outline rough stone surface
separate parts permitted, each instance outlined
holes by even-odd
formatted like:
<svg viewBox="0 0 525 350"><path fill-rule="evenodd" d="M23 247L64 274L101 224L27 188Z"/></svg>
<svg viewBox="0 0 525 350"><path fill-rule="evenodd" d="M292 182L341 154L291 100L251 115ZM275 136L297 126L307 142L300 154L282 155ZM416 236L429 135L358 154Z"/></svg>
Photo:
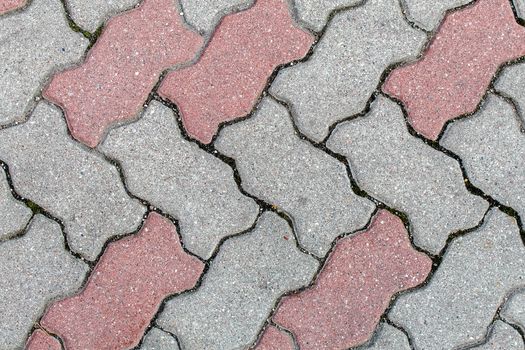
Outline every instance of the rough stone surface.
<svg viewBox="0 0 525 350"><path fill-rule="evenodd" d="M514 294L507 303L501 312L501 314L505 321L512 323L519 327L525 332L525 289L522 289Z"/></svg>
<svg viewBox="0 0 525 350"><path fill-rule="evenodd" d="M22 120L34 103L35 96L39 94L45 81L52 72L65 66L70 65L80 60L88 44L88 40L79 33L72 32L66 20L60 0L33 0L28 8L23 11L0 17L0 126Z"/></svg>
<svg viewBox="0 0 525 350"><path fill-rule="evenodd" d="M371 105L371 111L365 116L339 125L335 130L327 145L331 149L346 156L359 186L369 194L408 215L415 245L437 255L444 246L449 235L456 231L476 226L488 208L488 203L467 191L459 164L452 158L432 148L409 134L400 107L395 103L384 97L380 97Z"/></svg>
<svg viewBox="0 0 525 350"><path fill-rule="evenodd" d="M439 349L451 349L464 344L483 341L486 331L508 292L523 285L525 281L525 250L516 221L497 209L493 209L488 214L482 227L475 231L459 237L452 241L439 267L428 284L422 289L400 296L390 312L389 317L408 331L416 349L435 349L435 344L439 344Z"/></svg>
<svg viewBox="0 0 525 350"><path fill-rule="evenodd" d="M109 237L134 231L141 221L145 208L137 201L132 199L126 194L117 169L98 155L86 150L68 136L64 119L58 109L45 102L40 102L26 123L0 131L0 158L10 166L10 171L15 189L22 196L30 199L63 221L71 249L91 260L95 259L105 242Z"/></svg>
<svg viewBox="0 0 525 350"><path fill-rule="evenodd" d="M523 20L525 21L525 0L513 0L513 3L517 12L518 17Z"/></svg>
<svg viewBox="0 0 525 350"><path fill-rule="evenodd" d="M217 25L225 15L245 9L253 5L254 0L215 0L211 2L208 0L180 0L180 1L186 21L200 32L207 35L212 34Z"/></svg>
<svg viewBox="0 0 525 350"><path fill-rule="evenodd" d="M298 16L307 26L316 31L320 31L325 25L331 12L344 7L356 5L362 1L360 0L295 0L295 8Z"/></svg>
<svg viewBox="0 0 525 350"><path fill-rule="evenodd" d="M140 0L91 0L87 1L83 0L66 0L71 16L75 23L83 29L94 33L98 28L100 26L112 16L124 11L132 8L140 2Z"/></svg>
<svg viewBox="0 0 525 350"><path fill-rule="evenodd" d="M146 335L142 344L139 350L178 350L180 349L175 338L171 335L159 329L160 328L153 327Z"/></svg>
<svg viewBox="0 0 525 350"><path fill-rule="evenodd" d="M59 73L55 76L44 92L44 96L64 109L69 128L73 137L91 147L95 147L101 140L107 128L112 124L132 119L136 117L163 70L192 59L202 44L202 38L185 27L174 0L144 0L138 8L111 19L107 26L81 66Z"/></svg>
<svg viewBox="0 0 525 350"><path fill-rule="evenodd" d="M62 348L60 342L45 332L37 328L32 334L25 346L25 350L61 350Z"/></svg>
<svg viewBox="0 0 525 350"><path fill-rule="evenodd" d="M392 326L391 326L386 323L381 323L378 327L377 334L372 344L356 348L359 350L411 350L410 344L405 334L401 331Z"/></svg>
<svg viewBox="0 0 525 350"><path fill-rule="evenodd" d="M0 0L0 15L4 14L8 12L19 8L25 5L27 1L28 0Z"/></svg>
<svg viewBox="0 0 525 350"><path fill-rule="evenodd" d="M318 268L318 262L311 257L302 253L297 249L291 230L286 222L273 213L265 213L261 217L255 229L249 233L229 239L224 243L206 275L200 288L194 292L177 297L169 301L157 322L163 328L177 335L183 349L187 350L242 349L255 342L258 333L279 297L286 292L300 288L308 284Z"/></svg>
<svg viewBox="0 0 525 350"><path fill-rule="evenodd" d="M525 122L525 61L524 63L514 64L503 69L500 75L494 84L497 91L505 96L510 97L515 103L523 122Z"/></svg>
<svg viewBox="0 0 525 350"><path fill-rule="evenodd" d="M127 349L137 345L150 321L157 311L163 299L170 295L192 288L198 280L204 268L203 263L183 251L174 225L168 220L156 213L151 213L139 233L109 244L93 271L84 289L80 294L54 303L47 311L40 323L46 330L60 336L67 349Z"/></svg>
<svg viewBox="0 0 525 350"><path fill-rule="evenodd" d="M433 0L403 0L406 5L407 13L407 18L412 21L423 29L431 31L436 29L445 15L446 11L453 9L453 8L467 4L473 0L441 0L437 1Z"/></svg>
<svg viewBox="0 0 525 350"><path fill-rule="evenodd" d="M319 256L324 256L331 246L333 240L339 235L357 230L366 225L374 209L373 203L354 194L344 165L340 162L302 140L295 134L290 116L285 108L269 98L264 98L254 116L244 121L224 128L214 145L222 153L235 159L242 181L243 188L250 193L282 209L293 217L299 242L305 249Z"/></svg>
<svg viewBox="0 0 525 350"><path fill-rule="evenodd" d="M382 315L387 308L394 294L416 286L425 280L433 263L425 254L415 251L412 247L406 230L401 219L382 209L373 220L368 230L339 240L320 273L313 287L302 292L283 298L273 318L275 322L289 330L294 334L301 349L306 350L318 350L345 349L363 344L370 339Z"/></svg>
<svg viewBox="0 0 525 350"><path fill-rule="evenodd" d="M183 139L172 111L158 102L153 101L138 122L112 130L101 148L103 152L119 161L123 167L128 187L133 193L157 206L179 220L183 239L186 248L204 258L209 258L220 240L225 237L247 229L253 224L258 213L258 207L255 202L240 193L234 181L232 169L224 163L202 150L196 145Z"/></svg>
<svg viewBox="0 0 525 350"><path fill-rule="evenodd" d="M468 349L483 350L521 350L525 349L525 345L522 338L518 331L513 328L507 324L501 321L495 321L487 342L484 344L479 346L475 346Z"/></svg>
<svg viewBox="0 0 525 350"><path fill-rule="evenodd" d="M295 346L292 339L290 335L280 330L274 326L268 326L265 330L262 336L254 350L277 350L275 349L284 350L295 350Z"/></svg>
<svg viewBox="0 0 525 350"><path fill-rule="evenodd" d="M270 90L272 94L291 103L298 128L307 136L316 141L321 141L327 136L329 128L334 123L363 110L372 94L376 89L383 71L391 64L412 59L419 53L426 39L425 34L410 27L403 17L398 0L371 0L358 8L340 13L332 20L328 29L317 46L313 54L307 61L280 71Z"/></svg>
<svg viewBox="0 0 525 350"><path fill-rule="evenodd" d="M177 104L185 128L190 136L206 144L211 142L220 124L242 117L250 112L266 85L269 77L277 66L304 57L314 40L312 35L296 27L289 11L287 0L258 0L251 9L226 16L221 22L198 63L183 69L170 72L163 82L159 90L160 94Z"/></svg>
<svg viewBox="0 0 525 350"><path fill-rule="evenodd" d="M389 75L383 89L387 93L403 102L407 110L410 122L414 129L427 138L436 140L446 122L461 115L473 112L485 93L495 73L501 64L525 55L525 28L516 22L508 0L479 0L472 5L452 13L446 17L428 49L420 60L412 64L398 68Z"/></svg>
<svg viewBox="0 0 525 350"><path fill-rule="evenodd" d="M8 238L21 231L26 225L31 217L32 213L31 210L22 203L16 200L11 193L4 170L0 166L0 239Z"/></svg>
<svg viewBox="0 0 525 350"><path fill-rule="evenodd" d="M525 180L525 174L520 165L525 163L525 137L520 131L520 124L511 105L501 98L491 94L484 103L483 108L477 113L471 117L454 122L447 129L440 143L446 148L459 155L462 160L470 181L476 186L499 201L517 210L521 217L525 219L525 189L522 184Z"/></svg>
<svg viewBox="0 0 525 350"><path fill-rule="evenodd" d="M88 267L64 250L64 241L59 225L41 215L37 215L32 221L25 235L19 238L0 243L0 301L0 313L2 321L0 325L0 349L18 349L23 347L29 332L44 310L46 304L56 298L68 295L80 288Z"/></svg>

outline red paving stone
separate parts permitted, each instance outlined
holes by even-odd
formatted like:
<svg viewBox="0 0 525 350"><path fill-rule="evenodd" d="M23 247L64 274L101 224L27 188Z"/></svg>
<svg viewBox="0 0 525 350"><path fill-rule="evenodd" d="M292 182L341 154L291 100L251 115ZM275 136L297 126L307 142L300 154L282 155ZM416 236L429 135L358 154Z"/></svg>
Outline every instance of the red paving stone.
<svg viewBox="0 0 525 350"><path fill-rule="evenodd" d="M189 135L204 143L210 143L217 130L220 123L242 117L250 112L264 88L270 75L277 66L304 57L315 39L312 35L296 27L289 11L287 0L258 0L252 8L225 17L218 27L208 46L198 63L187 68L169 73L159 89L160 94L178 105L185 128Z"/></svg>
<svg viewBox="0 0 525 350"><path fill-rule="evenodd" d="M62 348L60 342L56 339L43 331L36 329L32 334L27 343L25 347L26 350L61 350Z"/></svg>
<svg viewBox="0 0 525 350"><path fill-rule="evenodd" d="M140 7L113 18L109 23L81 66L56 74L43 94L49 100L59 105L65 110L67 122L73 137L91 147L95 147L101 140L107 127L113 123L134 118L140 111L144 102L157 81L162 71L175 65L191 60L203 43L203 39L184 25L175 0L145 0Z"/></svg>
<svg viewBox="0 0 525 350"><path fill-rule="evenodd" d="M257 345L253 350L294 350L295 348L292 338L287 334L281 331L274 326L270 326L265 329L262 337Z"/></svg>
<svg viewBox="0 0 525 350"><path fill-rule="evenodd" d="M24 6L26 4L27 0L0 0L0 15Z"/></svg>
<svg viewBox="0 0 525 350"><path fill-rule="evenodd" d="M97 264L84 290L79 295L54 303L44 316L41 322L42 327L62 338L68 350L103 349L124 349L137 345L150 321L156 312L162 300L168 295L184 291L194 286L202 272L204 265L197 259L183 252L174 224L156 213L151 213L139 233L110 244Z"/></svg>
<svg viewBox="0 0 525 350"><path fill-rule="evenodd" d="M419 62L394 70L389 76L383 88L385 92L403 101L408 113L410 122L416 131L430 139L436 140L446 122L463 114L473 112L487 89L494 74L502 63L525 55L525 28L516 23L509 0L479 0L473 5L449 14L443 23L428 50Z"/></svg>
<svg viewBox="0 0 525 350"><path fill-rule="evenodd" d="M362 344L370 338L380 319L395 293L418 285L424 281L431 269L431 260L424 254L416 251L412 248L407 232L401 220L383 209L377 214L368 230L359 234L339 240L315 283L313 287L302 292L284 298L273 319L277 323L294 333L302 350L343 349Z"/></svg>

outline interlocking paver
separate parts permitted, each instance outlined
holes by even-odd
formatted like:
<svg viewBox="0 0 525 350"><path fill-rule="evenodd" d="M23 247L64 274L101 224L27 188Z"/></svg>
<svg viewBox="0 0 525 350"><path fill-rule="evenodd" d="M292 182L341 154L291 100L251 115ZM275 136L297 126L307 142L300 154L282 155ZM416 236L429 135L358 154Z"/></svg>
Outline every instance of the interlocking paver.
<svg viewBox="0 0 525 350"><path fill-rule="evenodd" d="M520 19L525 20L525 1L523 0L513 0L513 3L515 7L517 14Z"/></svg>
<svg viewBox="0 0 525 350"><path fill-rule="evenodd" d="M59 225L41 215L36 215L30 224L24 236L0 243L0 310L1 319L0 326L0 349L17 349L22 348L29 332L43 311L47 303L58 297L63 297L75 291L80 287L89 267L71 256L64 248L64 241Z"/></svg>
<svg viewBox="0 0 525 350"><path fill-rule="evenodd" d="M225 15L245 9L253 5L254 0L216 0L212 2L208 0L180 0L180 1L186 21L202 33L209 34L213 33L216 26Z"/></svg>
<svg viewBox="0 0 525 350"><path fill-rule="evenodd" d="M142 344L139 350L178 350L180 349L175 338L166 332L159 329L160 328L153 327L146 335Z"/></svg>
<svg viewBox="0 0 525 350"><path fill-rule="evenodd" d="M25 346L25 350L61 350L62 348L60 342L56 339L45 332L37 328L32 334Z"/></svg>
<svg viewBox="0 0 525 350"><path fill-rule="evenodd" d="M501 312L501 314L505 320L514 324L521 328L525 333L525 289L520 290L513 295L511 297Z"/></svg>
<svg viewBox="0 0 525 350"><path fill-rule="evenodd" d="M485 344L469 348L469 349L482 350L521 350L525 349L525 345L518 331L513 328L507 324L501 321L495 321L488 340Z"/></svg>
<svg viewBox="0 0 525 350"><path fill-rule="evenodd" d="M289 10L288 0L257 0L254 6L247 10L226 16L221 22L198 63L183 69L169 72L158 92L178 105L185 129L189 135L206 144L211 142L220 124L242 117L250 112L264 88L269 77L277 66L304 57L314 40L312 35L296 27Z"/></svg>
<svg viewBox="0 0 525 350"><path fill-rule="evenodd" d="M325 255L335 238L341 234L357 230L366 225L374 209L373 203L354 194L344 165L307 142L302 140L295 134L290 116L285 108L269 98L264 98L253 116L245 121L224 128L215 143L216 148L226 155L234 158L242 180L242 186L246 191L275 205L291 215L293 219L299 242L305 249L319 256Z"/></svg>
<svg viewBox="0 0 525 350"><path fill-rule="evenodd" d="M410 27L403 17L398 0L369 0L361 7L340 13L332 20L325 34L315 49L314 53L307 61L280 71L270 90L272 94L291 103L298 128L307 136L316 141L321 141L326 137L330 126L334 123L363 110L372 94L376 89L383 71L392 63L414 59L421 49L426 39L425 34Z"/></svg>
<svg viewBox="0 0 525 350"><path fill-rule="evenodd" d="M407 18L412 21L423 29L431 31L436 29L444 17L446 12L452 9L472 2L472 0L442 0L438 1L432 0L402 0L406 4Z"/></svg>
<svg viewBox="0 0 525 350"><path fill-rule="evenodd" d="M124 169L127 184L132 192L164 210L180 221L181 233L186 248L204 258L209 258L220 240L225 237L247 229L252 225L258 215L258 207L255 202L240 193L234 181L232 169L227 165L182 137L173 112L158 102L153 101L138 122L112 130L100 148L103 152L119 161Z"/></svg>
<svg viewBox="0 0 525 350"><path fill-rule="evenodd" d="M0 239L3 239L12 236L17 233L25 227L32 215L31 210L13 197L10 190L4 170L0 166Z"/></svg>
<svg viewBox="0 0 525 350"><path fill-rule="evenodd" d="M525 63L519 63L504 68L494 85L495 89L496 90L504 95L510 97L517 104L517 108L521 118L522 118L525 123Z"/></svg>
<svg viewBox="0 0 525 350"><path fill-rule="evenodd" d="M374 340L373 344L356 348L359 350L411 350L410 344L405 334L401 331L392 326L385 323L381 323L378 327L378 333L375 340Z"/></svg>
<svg viewBox="0 0 525 350"><path fill-rule="evenodd" d="M256 228L251 232L231 238L224 243L206 275L199 289L194 292L174 298L169 301L157 322L162 328L172 332L178 336L182 348L189 350L238 349L245 348L256 340L257 335L271 311L278 297L288 291L297 289L308 284L318 267L317 261L310 256L302 253L297 249L292 232L286 221L275 214L267 212L261 216Z"/></svg>
<svg viewBox="0 0 525 350"><path fill-rule="evenodd" d="M408 131L400 107L395 103L381 96L371 105L371 111L363 117L346 122L338 126L326 145L336 152L343 154L347 157L358 185L369 194L393 207L406 213L410 222L414 243L432 253L437 254L443 248L448 237L453 232L475 226L482 218L488 207L488 203L480 198L469 193L466 188L459 164L455 160L425 144L422 140L413 137Z"/></svg>
<svg viewBox="0 0 525 350"><path fill-rule="evenodd" d="M254 350L273 350L277 349L282 350L295 350L295 346L292 339L290 335L280 330L274 326L269 325L265 330L260 340Z"/></svg>
<svg viewBox="0 0 525 350"><path fill-rule="evenodd" d="M64 109L69 128L73 137L91 147L95 147L101 140L107 128L116 123L132 119L136 117L163 70L192 59L203 42L202 38L185 26L174 0L144 0L138 8L115 17L111 19L102 34L88 54L84 63L78 67L56 74L44 92L44 96Z"/></svg>
<svg viewBox="0 0 525 350"><path fill-rule="evenodd" d="M447 15L428 49L420 60L412 64L398 68L389 75L383 89L387 93L401 100L407 109L409 121L415 130L429 139L436 140L446 122L461 115L473 112L485 93L495 73L501 64L525 55L525 28L516 22L508 0L479 0L472 5Z"/></svg>
<svg viewBox="0 0 525 350"><path fill-rule="evenodd" d="M525 174L521 168L521 164L525 161L525 137L520 131L520 124L513 107L500 97L490 94L484 103L482 109L471 117L452 123L447 129L440 143L445 147L459 155L462 160L470 181L486 193L503 203L516 209L522 218L525 218L525 188L521 185L525 180Z"/></svg>
<svg viewBox="0 0 525 350"><path fill-rule="evenodd" d="M393 321L403 326L411 335L416 349L451 349L464 344L482 341L495 313L509 291L524 285L525 279L525 249L515 219L493 208L487 215L484 224L478 230L459 237L452 241L438 269L425 287L411 293L400 296L394 305L389 315Z"/></svg>
<svg viewBox="0 0 525 350"><path fill-rule="evenodd" d="M117 169L97 154L86 150L68 136L65 121L57 108L45 102L40 102L26 123L0 131L0 158L9 165L13 183L17 192L22 196L30 199L63 221L71 248L91 260L95 259L107 239L115 235L127 233L135 230L141 221L145 208L126 194Z"/></svg>
<svg viewBox="0 0 525 350"><path fill-rule="evenodd" d="M113 0L109 1L105 0L92 0L88 1L82 0L66 0L71 16L75 23L83 29L93 33L112 16L124 11L132 8L140 2L140 0Z"/></svg>
<svg viewBox="0 0 525 350"><path fill-rule="evenodd" d="M19 8L25 5L27 1L28 0L0 0L0 15L4 14L8 12Z"/></svg>
<svg viewBox="0 0 525 350"><path fill-rule="evenodd" d="M26 10L0 17L0 126L22 120L34 103L35 96L38 95L48 77L53 71L72 64L80 60L89 42L79 33L74 33L69 27L60 0L33 0Z"/></svg>
<svg viewBox="0 0 525 350"><path fill-rule="evenodd" d="M62 338L67 349L126 349L137 345L150 321L157 311L163 299L170 295L192 288L200 277L204 267L203 263L183 251L175 227L170 221L155 213L151 213L139 233L109 244L90 277L85 288L80 294L54 303L47 311L40 323L45 329L58 335Z"/></svg>
<svg viewBox="0 0 525 350"><path fill-rule="evenodd" d="M294 334L301 349L344 349L362 344L369 340L380 319L395 293L414 287L423 282L430 271L432 262L425 254L415 251L412 247L406 230L401 220L385 210L380 210L373 220L368 230L339 240L318 277L313 287L298 294L285 297L281 302L273 319L278 324L288 329Z"/></svg>
<svg viewBox="0 0 525 350"><path fill-rule="evenodd" d="M353 6L363 2L360 0L295 0L295 8L297 12L297 16L311 28L316 31L320 31L325 25L331 12L349 6Z"/></svg>

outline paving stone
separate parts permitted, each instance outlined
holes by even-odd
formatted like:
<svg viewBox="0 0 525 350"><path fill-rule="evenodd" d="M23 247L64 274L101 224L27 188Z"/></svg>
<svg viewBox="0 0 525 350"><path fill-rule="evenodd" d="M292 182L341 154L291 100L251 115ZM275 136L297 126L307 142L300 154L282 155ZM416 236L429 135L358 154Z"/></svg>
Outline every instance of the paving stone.
<svg viewBox="0 0 525 350"><path fill-rule="evenodd" d="M344 165L324 152L317 149L307 142L302 140L295 134L290 116L285 108L269 98L264 98L253 116L245 121L224 128L215 143L216 148L222 153L235 159L244 190L280 208L292 216L300 244L309 251L323 257L331 246L333 240L339 235L357 230L366 225L374 209L373 203L354 194Z"/></svg>
<svg viewBox="0 0 525 350"><path fill-rule="evenodd" d="M270 89L272 94L290 103L295 113L296 124L305 135L316 141L321 141L327 136L329 128L334 123L363 110L372 94L376 89L383 71L391 64L416 58L426 39L425 34L410 27L403 17L398 0L369 0L361 7L340 13L334 17L311 57L307 61L280 71Z"/></svg>
<svg viewBox="0 0 525 350"><path fill-rule="evenodd" d="M297 16L311 28L316 31L320 31L325 26L329 16L334 10L349 6L358 5L362 0L295 0L295 8L297 12Z"/></svg>
<svg viewBox="0 0 525 350"><path fill-rule="evenodd" d="M144 0L138 8L111 19L100 37L81 66L58 73L44 92L44 96L64 109L69 128L73 137L91 147L95 147L102 139L106 129L115 123L136 118L149 94L157 82L163 70L192 59L203 42L202 38L188 29L185 25L174 0Z"/></svg>
<svg viewBox="0 0 525 350"><path fill-rule="evenodd" d="M378 334L372 344L356 348L359 350L411 350L410 344L405 334L401 331L392 326L385 323L381 323L378 327Z"/></svg>
<svg viewBox="0 0 525 350"><path fill-rule="evenodd" d="M432 261L424 254L416 251L412 248L408 234L401 220L385 210L380 210L368 230L339 240L320 273L313 287L299 293L283 298L273 319L278 324L289 330L294 334L301 349L305 350L312 349L345 349L362 344L370 339L382 315L389 305L394 294L416 286L424 281L431 269Z"/></svg>
<svg viewBox="0 0 525 350"><path fill-rule="evenodd" d="M220 240L227 236L246 230L252 226L258 214L258 207L254 201L242 195L234 181L232 169L223 162L202 150L196 144L187 141L182 137L173 112L158 102L153 101L146 110L138 122L112 130L100 148L103 152L119 161L123 168L129 190L147 200L179 220L184 244L186 248L204 258L209 258Z"/></svg>
<svg viewBox="0 0 525 350"><path fill-rule="evenodd" d="M30 5L23 11L0 17L0 73L0 126L22 120L24 116L34 104L35 97L40 91L49 75L56 70L72 64L80 60L89 42L79 33L73 32L69 27L60 0L33 0Z"/></svg>
<svg viewBox="0 0 525 350"><path fill-rule="evenodd" d="M114 242L109 245L94 269L84 289L80 294L54 303L47 311L40 323L46 330L60 336L67 349L126 349L137 345L164 298L191 288L196 284L204 268L204 264L183 251L174 225L157 213L151 213L139 233Z"/></svg>
<svg viewBox="0 0 525 350"><path fill-rule="evenodd" d="M0 15L4 14L8 12L19 8L25 5L27 1L28 0L0 0Z"/></svg>
<svg viewBox="0 0 525 350"><path fill-rule="evenodd" d="M495 321L495 322L488 340L485 344L479 346L475 346L468 349L485 350L521 350L525 349L525 346L522 338L521 337L520 333L509 325L501 321Z"/></svg>
<svg viewBox="0 0 525 350"><path fill-rule="evenodd" d="M374 197L407 214L410 221L414 244L434 254L439 253L451 233L476 226L488 208L488 203L480 198L469 193L466 189L459 164L453 159L427 145L421 140L409 135L400 107L395 103L384 97L380 97L371 105L371 111L365 116L339 125L326 145L331 149L347 157L356 180L361 188Z"/></svg>
<svg viewBox="0 0 525 350"><path fill-rule="evenodd" d="M406 329L411 336L415 349L451 349L463 344L483 341L486 332L498 308L502 303L507 293L525 283L525 250L516 221L499 210L493 209L488 214L482 227L475 231L459 237L452 241L439 267L426 287L399 297L389 314L389 318Z"/></svg>
<svg viewBox="0 0 525 350"><path fill-rule="evenodd" d="M504 68L494 85L495 89L496 90L506 96L512 98L515 103L521 118L522 118L525 123L525 63L518 63Z"/></svg>
<svg viewBox="0 0 525 350"><path fill-rule="evenodd" d="M22 348L31 329L42 313L47 303L58 297L63 297L77 290L81 285L89 267L71 256L64 248L64 241L59 225L41 215L36 215L24 236L0 243L0 301L0 313L2 320L0 324L0 349L17 349Z"/></svg>
<svg viewBox="0 0 525 350"><path fill-rule="evenodd" d="M226 16L221 22L198 63L183 69L170 72L165 79L159 89L160 94L177 104L185 128L189 135L206 144L211 142L220 124L245 116L251 111L266 85L269 77L277 66L304 57L315 39L312 35L296 27L289 10L287 0L258 0L251 9Z"/></svg>
<svg viewBox="0 0 525 350"><path fill-rule="evenodd" d="M117 169L97 154L88 151L70 138L67 133L66 124L59 110L47 103L40 102L26 123L0 131L0 158L10 166L10 171L15 189L22 196L30 199L60 219L64 224L71 249L91 260L95 259L107 239L113 236L134 231L140 223L145 209L138 201L132 199L126 194Z"/></svg>
<svg viewBox="0 0 525 350"><path fill-rule="evenodd" d="M12 196L4 170L0 166L0 239L9 238L23 229L31 218L32 214L31 210L22 203L18 201Z"/></svg>
<svg viewBox="0 0 525 350"><path fill-rule="evenodd" d="M517 12L518 17L523 20L525 20L525 0L513 0L513 3Z"/></svg>
<svg viewBox="0 0 525 350"><path fill-rule="evenodd" d="M516 22L508 0L478 0L473 5L452 13L446 17L428 49L420 60L412 64L398 68L389 75L383 89L387 93L401 100L407 109L409 120L414 129L427 138L436 140L446 122L461 115L473 112L485 93L495 73L501 64L525 55L525 28Z"/></svg>
<svg viewBox="0 0 525 350"><path fill-rule="evenodd" d="M440 143L446 148L459 155L462 160L469 179L474 185L504 204L517 210L521 217L525 219L525 189L522 185L525 180L525 174L520 166L525 160L525 137L520 131L520 124L511 105L501 98L495 95L489 94L480 111L471 117L454 122L447 129Z"/></svg>
<svg viewBox="0 0 525 350"><path fill-rule="evenodd" d="M403 0L406 6L407 18L412 21L425 30L431 31L436 29L445 15L447 10L448 11L452 9L472 2L472 0L442 0L438 1L430 0Z"/></svg>
<svg viewBox="0 0 525 350"><path fill-rule="evenodd" d="M60 342L56 339L45 332L39 329L38 329L33 332L26 345L24 350L62 350Z"/></svg>
<svg viewBox="0 0 525 350"><path fill-rule="evenodd" d="M141 1L139 0L92 0L88 1L82 0L66 0L71 16L74 22L83 29L93 33L112 16L129 9L131 9Z"/></svg>
<svg viewBox="0 0 525 350"><path fill-rule="evenodd" d="M206 275L199 289L194 292L176 297L169 301L157 322L164 329L177 335L183 349L187 350L242 349L255 342L257 335L280 295L307 285L317 270L318 264L314 258L302 253L297 249L291 229L286 222L275 214L267 212L261 216L256 228L252 231L243 235L231 238L224 243Z"/></svg>
<svg viewBox="0 0 525 350"><path fill-rule="evenodd" d="M186 21L200 32L208 35L213 33L214 29L222 18L225 15L245 9L253 5L255 0L216 0L212 2L208 0L180 0Z"/></svg>
<svg viewBox="0 0 525 350"><path fill-rule="evenodd" d="M265 330L260 340L254 350L277 350L275 349L284 350L295 350L295 346L292 339L290 335L280 330L274 326L268 326Z"/></svg>
<svg viewBox="0 0 525 350"><path fill-rule="evenodd" d="M513 323L519 327L525 332L525 288L513 295L509 300L501 312L501 314L505 321Z"/></svg>
<svg viewBox="0 0 525 350"><path fill-rule="evenodd" d="M144 341L141 346L139 350L179 350L179 347L175 338L171 335L159 329L160 328L153 327L147 334L144 339Z"/></svg>

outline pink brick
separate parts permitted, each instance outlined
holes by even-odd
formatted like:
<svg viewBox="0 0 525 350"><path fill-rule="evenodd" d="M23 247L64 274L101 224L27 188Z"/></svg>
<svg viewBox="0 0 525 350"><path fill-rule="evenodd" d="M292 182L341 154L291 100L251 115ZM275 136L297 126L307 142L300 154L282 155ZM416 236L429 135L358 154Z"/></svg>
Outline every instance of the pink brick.
<svg viewBox="0 0 525 350"><path fill-rule="evenodd" d="M385 92L403 101L408 113L410 122L416 131L430 139L436 140L446 122L461 115L473 112L487 89L494 74L502 63L525 55L525 29L516 22L508 0L480 0L470 6L452 13L447 16L433 41L421 60L410 65L396 69L389 76L383 88Z"/></svg>
<svg viewBox="0 0 525 350"><path fill-rule="evenodd" d="M281 303L274 318L275 322L290 330L296 337L301 349L329 350L344 349L362 344L370 338L380 319L395 293L416 286L424 281L431 269L431 261L425 254L415 251L412 247L406 230L401 220L383 209L377 215L367 231L339 240L317 279L313 287L298 294L285 297Z"/></svg>
<svg viewBox="0 0 525 350"><path fill-rule="evenodd" d="M0 0L0 15L24 6L26 4L27 0Z"/></svg>
<svg viewBox="0 0 525 350"><path fill-rule="evenodd" d="M33 332L26 345L25 350L62 350L61 344L58 340L41 330L38 329Z"/></svg>
<svg viewBox="0 0 525 350"><path fill-rule="evenodd" d="M45 329L58 335L63 339L68 350L78 350L93 349L102 350L130 348L137 345L150 321L165 297L192 288L196 283L203 270L204 265L197 259L185 253L182 248L174 224L156 213L151 213L139 233L125 238L110 244L97 264L83 291L76 296L57 302L51 306L42 319L41 324Z"/></svg>
<svg viewBox="0 0 525 350"><path fill-rule="evenodd" d="M287 334L281 331L273 326L268 326L265 330L260 340L254 350L294 350L295 348L292 338Z"/></svg>
<svg viewBox="0 0 525 350"><path fill-rule="evenodd" d="M251 111L266 84L269 77L277 66L303 57L308 51L315 38L296 26L291 16L287 0L258 0L252 8L225 17L218 27L206 50L197 64L181 70L171 72L162 83L158 92L178 105L185 128L189 135L204 143L210 143L221 123L245 116Z"/></svg>
<svg viewBox="0 0 525 350"><path fill-rule="evenodd" d="M115 122L133 119L139 112L163 70L192 59L204 41L200 36L192 32L184 25L175 0L144 0L140 7L113 18L109 23L81 66L56 74L44 93L44 97L64 108L69 128L73 137L91 147L95 147L101 140L107 128Z"/></svg>

